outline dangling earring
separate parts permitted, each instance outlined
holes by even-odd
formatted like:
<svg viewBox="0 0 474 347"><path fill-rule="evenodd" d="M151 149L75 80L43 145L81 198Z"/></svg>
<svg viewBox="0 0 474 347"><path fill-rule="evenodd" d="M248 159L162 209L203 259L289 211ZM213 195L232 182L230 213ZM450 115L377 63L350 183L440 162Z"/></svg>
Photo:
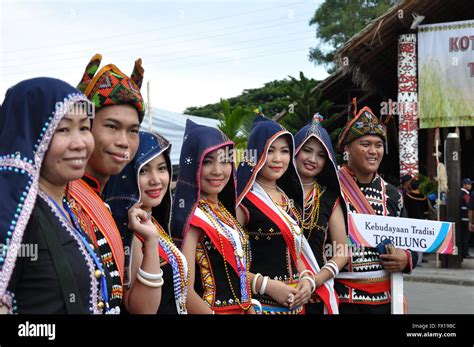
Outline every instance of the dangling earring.
<svg viewBox="0 0 474 347"><path fill-rule="evenodd" d="M348 151L344 151L343 154L343 160L347 162L348 162L349 158L349 153Z"/></svg>

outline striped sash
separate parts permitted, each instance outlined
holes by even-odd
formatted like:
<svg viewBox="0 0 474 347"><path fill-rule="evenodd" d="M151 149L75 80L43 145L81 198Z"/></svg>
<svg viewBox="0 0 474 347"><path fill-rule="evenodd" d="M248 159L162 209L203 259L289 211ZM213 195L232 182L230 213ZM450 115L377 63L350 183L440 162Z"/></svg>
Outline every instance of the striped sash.
<svg viewBox="0 0 474 347"><path fill-rule="evenodd" d="M343 193L344 198L348 200L351 206L353 206L358 214L376 214L372 207L360 189L349 170L346 166L342 166L339 170L339 176L341 184L341 189Z"/></svg>
<svg viewBox="0 0 474 347"><path fill-rule="evenodd" d="M383 270L374 271L358 273L350 272L341 272L337 277L337 281L351 288L365 291L369 293L378 293L388 291L390 290L390 278L387 272ZM355 210L357 214L366 214L375 215L376 213L362 192L354 179L350 169L343 165L339 170L339 176L341 184L341 188L344 198Z"/></svg>
<svg viewBox="0 0 474 347"><path fill-rule="evenodd" d="M125 258L124 249L120 233L117 228L114 219L104 203L96 193L82 179L78 179L69 183L69 192L71 196L75 201L84 210L100 231L107 241L111 249L120 277L122 283L123 285L123 278Z"/></svg>

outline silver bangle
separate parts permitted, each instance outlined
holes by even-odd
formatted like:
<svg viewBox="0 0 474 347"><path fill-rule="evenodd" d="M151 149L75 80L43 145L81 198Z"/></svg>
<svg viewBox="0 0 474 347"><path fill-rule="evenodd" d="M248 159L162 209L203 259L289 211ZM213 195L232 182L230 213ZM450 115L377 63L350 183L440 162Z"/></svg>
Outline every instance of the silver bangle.
<svg viewBox="0 0 474 347"><path fill-rule="evenodd" d="M300 280L302 277L303 279L303 275L306 273L309 273L311 278L314 280L315 280L315 275L312 271L307 269L307 270L302 271L299 275Z"/></svg>
<svg viewBox="0 0 474 347"><path fill-rule="evenodd" d="M256 285L257 285L258 277L259 277L263 276L259 273L257 273L254 277L253 281L252 282L252 292L253 294L257 294Z"/></svg>
<svg viewBox="0 0 474 347"><path fill-rule="evenodd" d="M303 277L299 280L308 280L310 283L312 288L311 289L311 293L313 293L316 289L316 284L314 280L308 276L304 276L306 277Z"/></svg>
<svg viewBox="0 0 474 347"><path fill-rule="evenodd" d="M144 279L149 280L158 280L162 279L163 275L163 272L161 268L160 269L160 273L156 274L149 273L145 271L140 267L139 266L138 272Z"/></svg>
<svg viewBox="0 0 474 347"><path fill-rule="evenodd" d="M337 276L335 274L335 272L331 266L326 264L322 267L321 271L323 269L324 269L328 270L332 275L333 277Z"/></svg>
<svg viewBox="0 0 474 347"><path fill-rule="evenodd" d="M263 281L260 289L259 292L260 295L264 295L265 293L266 288L268 283L269 278L268 276L264 276L263 279Z"/></svg>
<svg viewBox="0 0 474 347"><path fill-rule="evenodd" d="M140 275L140 273L137 273L137 280L143 284L149 287L155 288L159 288L163 286L164 282L164 280L162 279L158 282L152 282L147 280Z"/></svg>
<svg viewBox="0 0 474 347"><path fill-rule="evenodd" d="M330 266L334 271L336 277L339 272L339 268L337 264L332 260L330 260L324 265L326 265Z"/></svg>

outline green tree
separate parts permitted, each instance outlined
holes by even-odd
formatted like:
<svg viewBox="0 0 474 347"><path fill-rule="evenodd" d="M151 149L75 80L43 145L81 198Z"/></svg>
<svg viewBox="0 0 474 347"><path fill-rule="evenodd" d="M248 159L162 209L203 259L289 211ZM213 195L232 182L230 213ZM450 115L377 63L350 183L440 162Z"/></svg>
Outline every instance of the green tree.
<svg viewBox="0 0 474 347"><path fill-rule="evenodd" d="M246 109L253 110L261 106L263 106L262 110L264 114L271 118L282 110L287 108L291 102L286 90L286 87L294 83L288 79L284 79L282 80L277 80L266 83L261 88L249 89L245 89L241 95L227 99L231 107L235 107L239 106ZM183 112L186 114L210 118L219 119L219 114L221 111L221 107L220 103L216 103L200 107L189 107Z"/></svg>
<svg viewBox="0 0 474 347"><path fill-rule="evenodd" d="M322 93L320 89L311 92L319 82L312 79L307 79L301 71L300 73L300 80L290 77L293 84L287 87L287 92L294 107L289 108L292 112L287 115L281 120L281 124L287 129L294 134L300 129L306 125L311 121L314 114L318 113L325 118L320 124L328 131L332 143L335 149L337 144L338 136L341 130L339 117L335 114L329 114L329 111L333 105L331 101L322 99ZM336 150L336 159L338 163L342 163L342 158Z"/></svg>
<svg viewBox="0 0 474 347"><path fill-rule="evenodd" d="M242 94L215 104L211 104L201 107L188 107L184 113L204 117L220 119L220 129L234 141L239 148L244 148L253 123L255 109L260 108L267 117L271 118L284 110L291 111L280 121L290 132L295 133L309 122L314 114L318 112L323 115L325 119L322 124L329 132L333 143L337 142L337 137L340 130L337 125L337 118L327 113L333 103L321 99L321 92L317 90L311 94L311 90L320 82L305 76L301 71L298 79L290 76L285 79L268 82L261 88L244 90ZM240 120L241 114L245 115Z"/></svg>
<svg viewBox="0 0 474 347"><path fill-rule="evenodd" d="M317 65L321 64L328 68L328 72L333 72L335 69L334 57L336 50L340 47L354 35L363 29L367 24L387 11L397 0L325 0L317 10L311 19L309 25L316 25L316 36L320 42L317 47L310 48L309 59Z"/></svg>
<svg viewBox="0 0 474 347"><path fill-rule="evenodd" d="M329 115L326 114L332 105L330 101L321 99L321 92L319 89L312 93L311 92L318 83L316 80L307 78L301 71L299 80L293 77L289 76L290 79L293 83L285 88L291 102L289 109L290 113L281 121L282 125L288 130L294 134L300 129L309 123L315 113L318 112L326 117Z"/></svg>
<svg viewBox="0 0 474 347"><path fill-rule="evenodd" d="M251 119L252 113L251 111L243 107L239 106L232 108L228 100L221 99L219 105L221 109L218 115L219 122L218 127L221 131L227 135L235 144L235 148L245 148L247 143L247 130L244 126L244 123Z"/></svg>

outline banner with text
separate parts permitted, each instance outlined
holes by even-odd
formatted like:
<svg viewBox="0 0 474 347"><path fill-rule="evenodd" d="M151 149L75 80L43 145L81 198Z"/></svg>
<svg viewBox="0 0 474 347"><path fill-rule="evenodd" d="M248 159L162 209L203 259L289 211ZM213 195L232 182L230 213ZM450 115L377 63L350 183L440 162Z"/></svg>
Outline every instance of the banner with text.
<svg viewBox="0 0 474 347"><path fill-rule="evenodd" d="M348 220L349 234L353 243L361 246L374 247L382 241L389 238L397 248L408 249L428 253L455 254L454 233L454 223L415 219L394 217L388 217L364 214L356 214L348 213Z"/></svg>
<svg viewBox="0 0 474 347"><path fill-rule="evenodd" d="M420 128L426 128L468 126L474 126L474 20L424 25L419 26L418 39L419 110Z"/></svg>

